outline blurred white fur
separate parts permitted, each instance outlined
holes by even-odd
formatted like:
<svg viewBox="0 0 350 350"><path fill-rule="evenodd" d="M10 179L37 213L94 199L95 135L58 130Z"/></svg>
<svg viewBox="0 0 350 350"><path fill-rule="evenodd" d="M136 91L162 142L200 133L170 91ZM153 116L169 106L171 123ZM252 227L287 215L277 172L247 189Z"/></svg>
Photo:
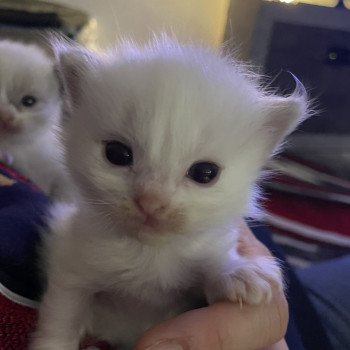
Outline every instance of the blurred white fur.
<svg viewBox="0 0 350 350"><path fill-rule="evenodd" d="M81 48L60 47L61 69L73 108L73 117L69 124L65 141L67 165L81 194L81 200L76 208L59 209L59 219L53 222L54 233L49 248L48 288L41 306L39 326L31 346L31 350L76 350L81 335L86 332L129 349L146 329L163 320L191 308L193 298L204 295L210 303L222 299L252 303L268 302L271 297L271 282L282 288L282 279L279 267L273 258L240 256L237 250L238 224L244 216L256 216L256 181L265 162L278 148L282 141L307 116L306 96L301 88L289 97L277 97L263 90L256 79L236 63L209 50L189 45L183 46L172 40L160 37L142 49L127 43L119 50L99 56ZM135 198L145 191L161 198L164 205L157 215L158 227L151 227L144 223L144 217L135 203ZM109 140L121 141L131 147L134 159L132 166L123 167L110 164L104 154L105 143ZM185 175L192 164L203 160L215 162L222 169L214 183L199 185Z"/></svg>
<svg viewBox="0 0 350 350"><path fill-rule="evenodd" d="M3 39L0 44L0 160L9 164L29 178L40 188L50 196L65 198L69 191L64 188L66 180L64 175L61 156L62 151L58 141L57 133L61 115L61 102L58 79L55 73L54 63L43 50L36 46L24 44ZM23 105L22 100L25 96L36 99L32 106Z"/></svg>

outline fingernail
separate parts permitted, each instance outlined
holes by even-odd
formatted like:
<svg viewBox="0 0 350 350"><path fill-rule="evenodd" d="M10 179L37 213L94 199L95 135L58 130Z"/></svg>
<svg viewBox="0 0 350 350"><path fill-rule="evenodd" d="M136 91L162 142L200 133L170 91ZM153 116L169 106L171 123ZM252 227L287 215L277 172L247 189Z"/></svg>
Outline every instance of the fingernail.
<svg viewBox="0 0 350 350"><path fill-rule="evenodd" d="M171 340L167 340L165 341L161 341L152 345L151 346L146 348L145 350L184 350L184 349L178 342Z"/></svg>

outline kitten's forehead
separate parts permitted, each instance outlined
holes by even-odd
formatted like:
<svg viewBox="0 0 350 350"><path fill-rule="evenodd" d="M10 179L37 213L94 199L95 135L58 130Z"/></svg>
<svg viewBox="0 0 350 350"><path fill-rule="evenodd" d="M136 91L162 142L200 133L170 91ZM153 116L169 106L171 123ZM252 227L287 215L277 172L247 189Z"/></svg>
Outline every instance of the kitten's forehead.
<svg viewBox="0 0 350 350"><path fill-rule="evenodd" d="M55 79L53 72L53 63L42 50L34 46L7 41L0 41L0 82L2 89L28 90L39 89L42 87L47 92L54 87Z"/></svg>
<svg viewBox="0 0 350 350"><path fill-rule="evenodd" d="M106 120L98 119L98 125L103 124L105 129L124 139L150 163L158 166L177 167L180 161L188 164L200 160L213 160L232 145L233 138L239 144L241 125L247 122L248 114L254 113L254 89L237 75L237 80L227 79L224 65L219 72L220 63L213 67L202 62L192 62L188 59L156 57L148 60L114 62L103 67L97 72L98 80L93 82L96 95L105 99L104 110L95 111L94 115L104 114ZM104 91L103 97L100 91Z"/></svg>

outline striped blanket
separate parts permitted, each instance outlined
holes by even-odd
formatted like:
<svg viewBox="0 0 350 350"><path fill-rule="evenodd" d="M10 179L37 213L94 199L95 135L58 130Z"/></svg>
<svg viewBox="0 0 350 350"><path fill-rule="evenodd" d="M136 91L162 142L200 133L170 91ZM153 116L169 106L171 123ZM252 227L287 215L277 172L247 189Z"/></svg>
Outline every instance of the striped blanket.
<svg viewBox="0 0 350 350"><path fill-rule="evenodd" d="M328 170L318 165L307 162L287 154L286 154L269 163L269 169L276 173L264 183L266 195L264 203L267 213L265 221L270 227L275 241L282 246L289 262L295 266L303 267L311 263L338 257L350 253L350 181L337 177Z"/></svg>

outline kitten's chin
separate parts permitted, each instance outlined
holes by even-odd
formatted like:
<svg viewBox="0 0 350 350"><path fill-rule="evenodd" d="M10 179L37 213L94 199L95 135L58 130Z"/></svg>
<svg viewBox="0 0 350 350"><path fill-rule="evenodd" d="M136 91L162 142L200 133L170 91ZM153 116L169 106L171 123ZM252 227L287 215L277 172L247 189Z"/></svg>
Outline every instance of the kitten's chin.
<svg viewBox="0 0 350 350"><path fill-rule="evenodd" d="M150 216L146 216L143 220L142 222L142 226L145 226L143 227L148 228L156 230L160 228L162 226L160 221L156 218Z"/></svg>
<svg viewBox="0 0 350 350"><path fill-rule="evenodd" d="M181 222L175 222L168 220L162 220L157 218L151 217L145 217L139 224L139 233L142 235L163 235L161 236L168 234L180 234L182 231L183 226Z"/></svg>

